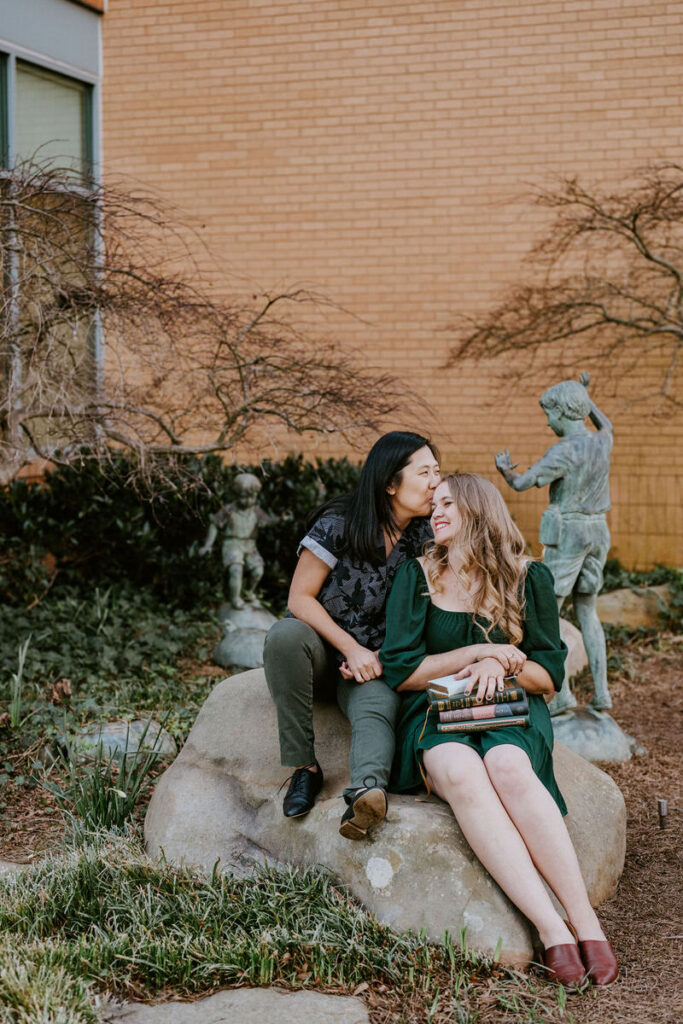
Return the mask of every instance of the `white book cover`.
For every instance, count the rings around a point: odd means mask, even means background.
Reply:
[[[456,679],[454,674],[439,677],[428,681],[428,689],[447,698],[458,696],[464,693],[470,682],[470,676],[462,678]]]

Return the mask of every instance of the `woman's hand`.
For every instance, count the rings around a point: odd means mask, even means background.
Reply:
[[[496,692],[503,689],[506,670],[500,661],[494,657],[489,657],[473,663],[455,674],[455,678],[461,678],[470,677],[469,685],[464,692],[467,696],[476,688],[476,701],[490,700]]]
[[[349,680],[354,679],[357,683],[362,683],[378,677],[382,675],[382,666],[379,660],[378,653],[363,647],[356,642],[355,646],[346,651],[346,658],[340,667],[340,673],[342,677]]]
[[[477,647],[479,653],[477,654],[476,661],[482,661],[483,659],[492,657],[498,660],[506,671],[507,675],[516,675],[521,672],[528,657],[518,648],[510,644],[482,644]]]

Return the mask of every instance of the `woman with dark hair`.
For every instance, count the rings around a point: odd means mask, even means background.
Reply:
[[[437,450],[427,439],[415,433],[395,431],[382,436],[372,448],[361,471],[358,487],[350,494],[329,501],[313,515],[299,549],[299,558],[289,592],[288,615],[271,627],[264,648],[264,671],[277,711],[282,765],[295,766],[282,807],[286,817],[298,817],[309,812],[323,784],[323,773],[315,757],[312,712],[313,697],[334,694],[351,724],[350,783],[343,793],[348,806],[339,829],[345,838],[360,839],[387,814],[387,789],[395,745],[394,724],[400,698],[384,683],[378,652],[384,640],[386,599],[397,568],[408,558],[417,556],[431,535],[429,520],[433,493],[440,479]]]
[[[618,976],[617,962],[589,900],[574,848],[562,817],[568,811],[553,772],[553,732],[546,701],[563,682],[566,647],[560,637],[558,613],[550,570],[527,557],[525,543],[495,485],[473,474],[458,474],[443,480],[435,491],[432,523],[434,538],[422,557],[405,562],[398,574],[388,603],[386,638],[381,653],[387,683],[403,695],[397,723],[397,752],[391,789],[402,792],[425,784],[450,805],[464,835],[477,857],[507,895],[535,926],[544,947],[544,962],[552,979],[567,984],[580,982],[588,975],[596,985],[608,985]],[[527,726],[516,724],[496,730],[479,721],[470,725],[471,731],[439,731],[437,711],[430,706],[426,691],[432,679],[451,673],[467,682],[463,692],[476,694],[475,701],[492,700],[510,673],[527,693],[529,715]],[[569,923],[560,916],[545,887],[544,880],[565,910]]]

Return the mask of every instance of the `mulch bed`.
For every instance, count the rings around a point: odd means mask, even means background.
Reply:
[[[570,996],[564,1018],[578,1024],[678,1024],[683,1018],[683,966],[680,953],[683,936],[683,888],[681,884],[681,786],[680,751],[683,704],[683,637],[660,636],[657,650],[652,650],[653,639],[644,638],[624,648],[620,673],[609,682],[614,701],[613,718],[648,751],[621,765],[602,765],[624,793],[628,814],[626,863],[616,896],[600,908],[600,916],[615,948],[621,967],[620,979],[608,989],[593,989],[583,996]],[[50,797],[41,790],[6,786],[0,858],[28,862],[53,845],[60,835],[60,817]],[[445,1023],[455,1019],[436,1010],[428,1019],[425,997],[417,997],[407,1005],[385,989],[372,987],[357,994],[366,1001],[372,1024],[388,1024],[395,1021]],[[490,1005],[478,1004],[478,1020],[484,1024],[523,1019],[497,1010],[492,989]],[[667,828],[660,829],[657,806],[659,797],[668,800]],[[576,691],[580,699],[588,699],[590,693],[579,684]],[[555,1001],[549,991],[549,1007]]]
[[[616,896],[601,906],[599,913],[619,959],[622,975],[610,989],[593,991],[592,998],[570,1001],[575,1024],[679,1024],[683,1017],[683,897],[681,853],[681,762],[680,758],[683,712],[683,637],[663,637],[660,651],[652,653],[644,646],[628,654],[626,669],[611,686],[615,707],[613,714],[621,727],[648,750],[625,764],[600,766],[617,782],[627,802],[627,858]],[[668,800],[667,828],[659,828],[657,799]]]

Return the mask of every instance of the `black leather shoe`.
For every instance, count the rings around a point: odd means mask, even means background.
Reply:
[[[382,787],[373,786],[360,791],[350,802],[349,806],[342,817],[339,832],[345,838],[355,840],[363,839],[367,834],[367,829],[382,821],[386,815],[388,803],[386,791]]]
[[[290,779],[288,788],[283,801],[283,812],[286,817],[298,817],[307,814],[314,805],[316,797],[322,789],[324,779],[322,771],[316,760],[317,771],[312,771],[305,767],[296,769]]]

